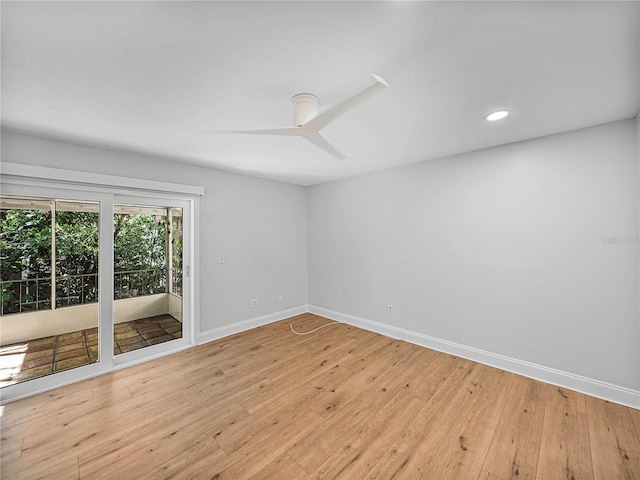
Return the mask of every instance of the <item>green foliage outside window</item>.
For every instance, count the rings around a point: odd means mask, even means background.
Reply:
[[[51,212],[46,210],[0,209],[0,266],[2,314],[51,308]],[[136,214],[115,214],[114,220],[114,294],[116,299],[165,292],[167,283],[166,274],[166,251],[167,216]],[[97,293],[99,234],[99,214],[88,212],[57,211],[55,231],[56,271],[56,308],[76,304],[97,302]],[[181,234],[179,240],[174,239],[174,266],[177,243],[181,260]]]
[[[9,210],[1,209],[0,214],[0,275],[3,281],[27,278],[46,277],[51,275],[51,212],[40,210]]]
[[[125,298],[166,292],[166,245],[167,223],[166,216],[147,215],[115,214],[114,219],[114,261],[115,281],[114,286],[116,298]]]

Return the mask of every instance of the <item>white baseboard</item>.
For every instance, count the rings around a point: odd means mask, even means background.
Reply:
[[[316,306],[310,304],[308,312],[387,336],[467,359],[514,373],[596,397],[640,410],[640,391],[618,386],[589,378],[497,354],[411,331]]]
[[[299,306],[238,322],[196,334],[196,344],[203,344],[237,333],[261,326],[278,321],[294,316],[303,314],[308,312],[308,305],[301,305]]]

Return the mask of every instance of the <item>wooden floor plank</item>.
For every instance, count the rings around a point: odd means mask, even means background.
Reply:
[[[23,440],[22,436],[16,436],[18,437],[11,440],[7,440],[3,439],[0,443],[0,472],[1,474],[3,464],[15,461],[19,459],[21,452],[22,448]]]
[[[364,382],[360,382],[356,375],[345,367],[340,365],[311,380],[311,386],[315,391],[315,395],[308,399],[306,403],[307,407],[319,414],[326,417],[338,411],[338,405],[345,403],[343,392],[349,392],[358,389],[349,382],[353,379],[355,383],[364,386]],[[344,393],[347,397],[350,395]]]
[[[213,436],[226,454],[228,455],[232,454],[243,447],[257,437],[267,435],[277,429],[282,422],[288,420],[292,414],[291,403],[274,403],[269,405],[260,411],[259,414],[249,415],[235,422],[226,429],[213,429]],[[297,401],[304,402],[304,392],[300,392],[296,398],[292,397],[292,401]]]
[[[494,434],[494,430],[480,423],[461,415],[452,426],[430,464],[420,478],[425,480],[432,479],[446,480],[473,479],[477,478],[481,472],[483,460]]]
[[[165,417],[157,421],[120,436],[78,456],[81,477],[86,478],[110,480],[113,470],[119,469],[126,472],[132,478],[138,478],[147,472],[148,464],[160,464],[178,455],[211,435],[211,430],[224,430],[249,415],[240,405],[232,404],[223,409],[215,408],[203,408],[198,412],[169,419]],[[202,415],[212,418],[209,422],[201,422]]]
[[[162,417],[139,427],[117,436],[111,440],[100,443],[93,448],[77,455],[79,468],[83,478],[99,478],[101,472],[108,472],[114,463],[120,462],[120,467],[128,472],[131,465],[127,465],[127,457],[139,451],[144,451],[147,445],[153,445],[158,442],[158,438],[171,433],[173,429]]]
[[[640,479],[640,411],[342,324],[334,324],[309,335],[296,335],[290,331],[290,322],[300,331],[309,331],[331,321],[308,313],[266,325],[135,366],[8,404],[3,408],[1,446],[1,477],[13,480],[44,478],[57,480],[131,478],[146,480],[173,479],[264,480],[355,479],[404,480],[457,478],[462,480],[557,479]]]
[[[252,392],[258,391],[274,382],[263,376],[256,376],[256,377],[236,375],[213,375],[207,379],[189,386],[182,391],[182,396],[189,402],[194,404],[208,401],[219,402],[228,402],[235,401]]]
[[[127,388],[120,388],[109,395],[102,395],[98,397],[88,397],[83,401],[64,406],[57,411],[53,411],[37,417],[38,422],[24,422],[11,426],[3,427],[2,438],[8,438],[23,437],[37,434],[43,431],[51,431],[57,429],[64,429],[70,425],[83,420],[94,412],[101,410],[117,408],[119,411],[123,411],[123,405],[133,398]]]
[[[168,370],[164,376],[154,369],[148,377],[139,379],[134,382],[127,382],[127,386],[133,396],[137,396],[160,390],[168,387],[187,390],[191,387],[200,385],[205,379],[214,378],[222,374],[222,372],[216,365],[212,365],[204,362],[200,362],[181,370],[181,375],[177,378]]]
[[[73,457],[52,466],[45,471],[40,472],[31,476],[26,477],[21,475],[12,478],[22,478],[28,480],[76,480],[80,479],[77,461],[76,457]],[[4,473],[2,478],[11,478],[13,477],[5,476]]]
[[[541,435],[545,412],[546,392],[546,384],[523,377],[517,376],[514,381],[491,445],[484,462],[483,469],[499,478],[510,479],[536,479],[538,456]]]
[[[155,369],[155,375],[162,375],[163,371],[159,369],[155,361],[149,361],[123,369],[118,370],[109,374],[99,376],[86,381],[86,385],[91,388],[94,397],[97,398],[101,396],[111,396],[116,392],[126,388],[130,385],[135,385],[143,378],[153,375],[152,370]]]
[[[584,395],[562,388],[547,384],[547,390],[544,419],[536,479],[554,480],[559,478],[594,479],[588,423]]]
[[[250,480],[305,480],[309,478],[309,475],[295,462],[286,454],[283,454],[249,479]]]
[[[408,352],[407,356],[402,355],[392,368],[398,374],[411,381],[423,372],[431,369],[434,361],[444,355],[432,350],[428,350],[421,347],[414,346],[413,350]],[[429,355],[424,354],[425,350]]]
[[[492,429],[496,428],[502,415],[504,406],[511,389],[515,376],[514,374],[488,366],[478,364],[473,370],[468,380],[473,384],[473,394],[460,413]]]
[[[484,470],[482,470],[477,478],[477,480],[503,480],[505,479],[496,476]]]
[[[286,365],[288,371],[282,372],[267,371],[266,374],[273,384],[252,395],[245,396],[240,402],[249,412],[253,412],[273,402],[278,402],[284,397],[288,395],[289,391],[307,383],[324,374],[333,371],[342,371],[346,369],[340,365],[347,354],[339,351],[335,351],[324,355],[317,355],[301,360],[296,363],[290,363]],[[288,385],[289,389],[281,388],[282,385]]]
[[[382,459],[372,468],[365,478],[370,479],[383,479],[392,478],[396,480],[404,479],[408,480],[419,479],[428,467],[460,412],[473,393],[473,387],[467,380],[473,369],[474,365],[467,361],[458,358],[456,363],[450,371],[449,375],[424,405],[413,420],[392,445],[390,445]]]
[[[376,365],[390,359],[396,359],[395,353],[390,350],[393,340],[379,335],[376,340],[364,349],[355,353],[350,349],[351,358],[343,363],[343,366],[355,372],[370,371],[374,369]]]
[[[301,408],[287,416],[271,430],[253,438],[242,448],[215,465],[204,463],[205,470],[196,473],[196,478],[214,478],[218,480],[225,480],[248,479],[267,467],[290,447],[296,441],[321,424],[322,417],[308,410]]]
[[[9,478],[17,478],[24,475],[32,475],[44,470],[53,462],[77,456],[103,443],[108,442],[128,431],[143,427],[149,423],[156,421],[161,414],[162,408],[173,409],[185,401],[178,393],[164,398],[156,398],[144,408],[133,409],[123,416],[109,417],[103,417],[99,415],[93,418],[89,417],[69,425],[64,429],[60,428],[43,431],[36,434],[25,437],[20,458],[14,462],[8,463],[5,467],[5,472],[9,474]]]
[[[442,385],[446,380],[459,365],[458,359],[450,355],[440,353],[428,367],[423,369],[410,379],[410,388],[415,396],[427,402],[431,397]]]
[[[147,469],[146,473],[136,479],[138,480],[191,480],[196,478],[196,473],[202,474],[207,471],[207,467],[212,468],[227,458],[222,450],[212,437],[207,437],[195,441],[191,443],[177,455],[168,460],[158,464],[147,464]],[[114,474],[114,478],[118,478],[113,470],[108,470]]]
[[[381,377],[364,389],[350,401],[337,413],[326,420],[290,448],[287,453],[309,473],[314,471],[331,455],[344,444],[348,436],[361,429],[400,391],[404,388],[404,379],[393,375],[387,375]]]
[[[94,398],[91,389],[85,386],[71,390],[65,387],[36,395],[19,401],[9,403],[3,407],[2,424],[3,431],[9,428],[25,422],[32,422],[41,417],[51,414],[55,414],[63,408],[71,408],[76,405],[79,405]]]
[[[238,449],[252,437],[258,434],[264,429],[276,424],[284,417],[290,414],[291,405],[303,405],[319,414],[324,413],[314,408],[325,394],[324,389],[333,385],[332,380],[336,373],[340,378],[343,374],[354,375],[341,367],[335,367],[323,374],[312,379],[304,385],[286,385],[281,389],[287,393],[280,401],[269,403],[249,417],[242,419],[225,431],[217,432],[214,436],[226,453],[230,453]]]
[[[372,466],[378,463],[389,446],[419,411],[422,403],[406,391],[400,391],[361,429],[353,434],[346,437],[346,442],[313,472],[310,478],[315,480],[326,479],[343,479],[356,480],[364,478]]]
[[[628,479],[640,479],[640,440],[636,434],[630,414],[629,409],[590,397],[586,397],[591,445],[591,449],[595,478]]]
[[[631,421],[634,427],[637,437],[640,438],[640,409],[635,409],[624,407],[622,408],[627,408],[627,412],[628,411],[631,418]]]
[[[344,334],[355,341],[354,345],[350,348],[349,353],[353,355],[357,355],[368,348],[373,344],[380,341],[380,335],[372,332],[354,327],[348,326]]]

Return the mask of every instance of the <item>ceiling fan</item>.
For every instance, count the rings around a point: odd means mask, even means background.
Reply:
[[[294,126],[295,127],[258,130],[224,131],[224,133],[297,136],[301,137],[315,145],[340,160],[347,157],[330,144],[319,132],[335,119],[366,100],[371,96],[389,85],[382,77],[372,74],[366,86],[365,86],[341,102],[320,113],[318,96],[306,93],[297,94],[292,97]]]

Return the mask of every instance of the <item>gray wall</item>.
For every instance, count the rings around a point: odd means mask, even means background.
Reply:
[[[524,361],[632,389],[638,389],[639,343],[638,235],[639,231],[637,125],[633,119],[314,186],[309,189],[309,301],[311,305]],[[393,304],[394,314],[387,314],[387,304]]]
[[[147,157],[51,140],[29,135],[2,131],[2,161],[137,178],[202,186],[206,189],[200,205],[200,296],[196,300],[200,305],[200,333],[294,307],[304,307],[307,303],[307,193],[305,188],[201,167],[177,164],[167,159]],[[251,298],[258,298],[258,308],[252,308]],[[252,261],[252,251],[258,251],[258,261]],[[219,255],[225,255],[225,264],[218,264]],[[281,294],[284,301],[277,302]]]

